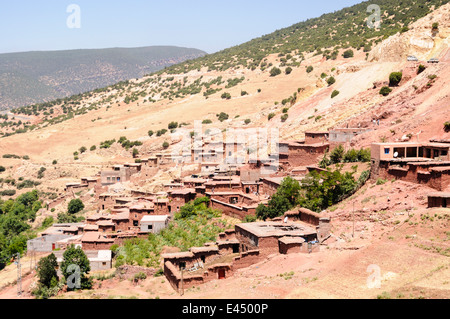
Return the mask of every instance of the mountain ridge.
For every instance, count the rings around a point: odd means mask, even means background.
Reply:
[[[142,77],[146,74],[163,69],[168,66],[205,55],[207,53],[197,49],[172,46],[149,46],[147,47],[126,48],[118,47],[114,48],[96,49],[59,50],[51,51],[32,51],[0,54],[0,96],[0,109],[7,109],[32,104],[45,102],[74,95],[93,90],[125,80]]]

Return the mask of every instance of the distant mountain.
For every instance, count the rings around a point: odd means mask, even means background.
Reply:
[[[131,48],[88,49],[60,51],[43,51],[0,54],[0,109],[7,109],[54,100],[97,89],[122,81],[141,77],[146,74],[161,70],[169,66],[207,55],[202,50],[169,46],[150,46],[152,47]]]

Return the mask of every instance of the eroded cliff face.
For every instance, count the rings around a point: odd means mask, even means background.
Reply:
[[[417,21],[410,26],[409,31],[402,33],[398,33],[375,46],[369,55],[368,61],[399,62],[404,61],[408,55],[414,55],[420,60],[426,60],[435,57],[439,58],[445,51],[449,44],[450,24],[450,3],[443,6],[431,14],[424,18]],[[440,24],[437,30],[433,30],[432,25],[436,22]]]

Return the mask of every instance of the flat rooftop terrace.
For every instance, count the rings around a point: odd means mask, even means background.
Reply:
[[[315,229],[304,224],[296,222],[297,223],[269,222],[257,222],[253,223],[237,224],[235,228],[240,228],[258,237],[300,237],[317,233]]]

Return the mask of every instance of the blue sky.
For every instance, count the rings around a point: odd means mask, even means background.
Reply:
[[[16,0],[3,2],[0,7],[0,53],[42,50],[59,50],[118,47],[137,47],[155,45],[174,45],[200,49],[212,53],[242,43],[296,23],[347,7],[363,1],[361,0],[319,0],[315,1],[293,0],[160,0],[130,0],[124,1],[106,0]],[[72,14],[67,12],[67,8],[71,3],[80,7],[80,28],[68,28],[67,19]]]

